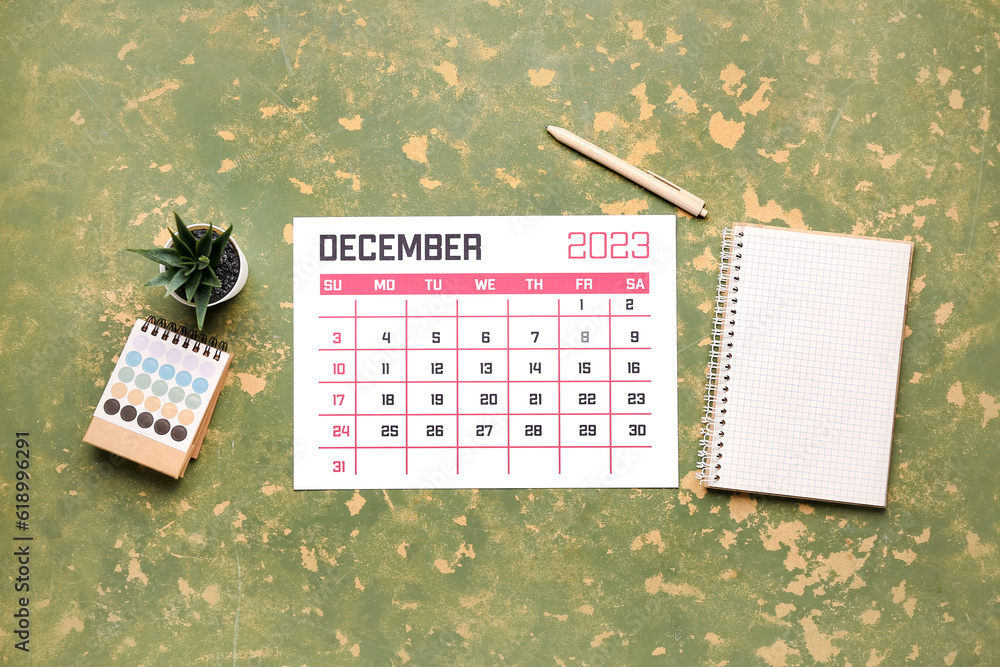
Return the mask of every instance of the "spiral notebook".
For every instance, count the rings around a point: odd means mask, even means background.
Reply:
[[[704,411],[698,478],[712,488],[881,507],[886,506],[889,465],[912,250],[909,242],[738,224],[724,233]]]
[[[182,477],[189,461],[197,456],[232,358],[226,343],[155,317],[136,321],[108,381],[83,441],[176,478]]]

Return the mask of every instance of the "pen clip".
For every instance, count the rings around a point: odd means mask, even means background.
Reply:
[[[680,187],[670,181],[655,173],[649,170],[646,170],[646,173],[678,191],[683,191]]]

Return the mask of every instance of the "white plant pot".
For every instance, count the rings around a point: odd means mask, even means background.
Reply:
[[[247,260],[242,250],[234,238],[230,237],[229,242],[236,250],[240,263],[240,267],[236,283],[233,288],[228,294],[221,299],[209,304],[209,307],[217,305],[234,298],[244,287],[248,279],[249,269]],[[209,229],[210,225],[203,223],[196,223],[187,226],[190,231],[195,231],[201,229]],[[172,292],[171,296],[183,304],[193,307],[196,305]],[[211,226],[211,229],[221,235],[225,230],[215,226]],[[164,247],[169,249],[173,244],[173,238],[167,240]],[[167,267],[161,264],[160,269],[161,273],[165,271]]]

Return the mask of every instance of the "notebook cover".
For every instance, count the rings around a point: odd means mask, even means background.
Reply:
[[[737,225],[729,246],[724,245],[712,362],[703,441],[703,483],[713,488],[885,507],[893,423],[898,384],[912,248],[910,242],[750,225]]]

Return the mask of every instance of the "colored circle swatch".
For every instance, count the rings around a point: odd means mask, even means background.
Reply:
[[[123,423],[135,423],[130,429],[137,431],[141,428],[146,436],[165,443],[169,442],[182,443],[194,434],[195,423],[211,399],[210,391],[218,380],[220,366],[211,360],[210,356],[181,345],[163,331],[167,338],[147,332],[130,336],[124,353],[111,379],[104,399],[97,411]]]

